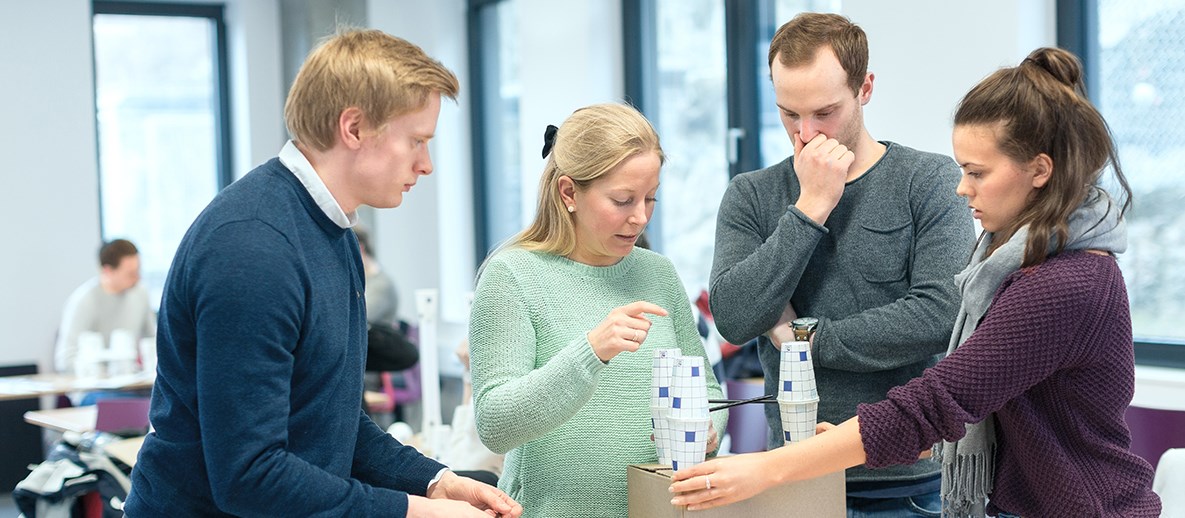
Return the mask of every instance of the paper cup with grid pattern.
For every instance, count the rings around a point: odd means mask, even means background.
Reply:
[[[701,463],[705,460],[709,429],[711,420],[707,418],[687,419],[671,418],[670,423],[670,444],[671,466],[676,471]]]
[[[651,419],[654,438],[654,443],[659,464],[667,465],[671,465],[671,436],[670,419],[669,415],[670,411],[670,407],[651,407],[652,418]]]
[[[818,399],[811,401],[789,401],[779,400],[779,406],[785,444],[801,441],[814,435],[817,422],[817,413]]]
[[[672,376],[671,397],[671,409],[670,418],[675,419],[708,419],[708,400],[706,386],[706,371],[703,356],[682,356],[676,360]]]
[[[809,401],[818,399],[818,395],[809,342],[803,341],[795,341],[782,343],[779,376],[779,384],[778,401]]]
[[[653,351],[652,370],[651,407],[670,407],[671,397],[670,393],[673,373],[676,361],[681,355],[681,349],[657,349]]]

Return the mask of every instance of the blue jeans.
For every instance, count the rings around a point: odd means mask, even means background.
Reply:
[[[886,518],[907,517],[941,517],[941,499],[940,492],[936,491],[931,493],[908,497],[886,498],[847,497],[847,518],[861,518],[882,517]]]

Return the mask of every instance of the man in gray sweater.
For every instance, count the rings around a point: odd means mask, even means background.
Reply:
[[[960,168],[948,157],[919,151],[895,143],[874,141],[864,126],[862,108],[871,98],[874,76],[867,72],[867,41],[863,30],[837,14],[803,13],[781,27],[772,40],[768,58],[780,116],[794,147],[794,156],[778,164],[734,177],[720,205],[709,301],[720,333],[732,343],[745,343],[757,337],[768,393],[777,393],[779,352],[774,343],[794,339],[788,323],[801,316],[818,318],[811,340],[819,396],[819,420],[838,423],[854,416],[857,403],[882,401],[889,389],[921,374],[947,347],[958,303],[953,277],[965,265],[974,241],[971,214],[955,193]],[[939,511],[939,464],[924,459],[913,465],[874,470],[853,467],[847,474],[849,516],[910,516],[921,511]],[[774,446],[781,445],[783,438],[777,405],[765,406]]]

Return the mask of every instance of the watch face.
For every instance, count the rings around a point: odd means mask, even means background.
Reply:
[[[792,326],[795,328],[801,328],[810,330],[817,326],[818,322],[818,318],[812,317],[802,317],[792,321]]]

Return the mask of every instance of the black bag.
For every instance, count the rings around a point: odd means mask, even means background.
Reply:
[[[389,325],[381,323],[371,323],[368,329],[368,341],[365,371],[385,372],[390,371],[399,371],[412,367],[418,362],[419,354],[417,346],[408,339],[405,333]]]

